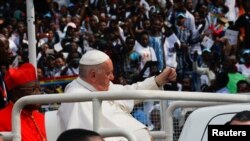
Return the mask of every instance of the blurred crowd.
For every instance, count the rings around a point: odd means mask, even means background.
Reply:
[[[249,83],[250,65],[250,0],[34,0],[35,10],[35,15],[37,62],[37,71],[39,80],[69,76],[78,76],[78,71],[79,59],[87,50],[97,49],[102,51],[109,55],[113,62],[115,79],[113,83],[124,84],[129,84],[159,73],[167,66],[176,68],[178,75],[177,82],[172,82],[164,87],[167,90],[184,91],[194,91],[228,93],[241,93],[250,91]],[[9,66],[1,66],[2,76],[8,67],[14,67],[28,61],[28,45],[26,15],[26,5],[25,1],[19,0],[0,0],[0,32],[9,42],[9,54],[11,58]],[[44,93],[50,93],[62,92],[65,84],[57,83],[55,78],[55,85],[48,86],[44,87]]]
[[[130,84],[158,74],[167,66],[175,68],[177,72],[177,81],[168,84],[164,86],[164,90],[183,91],[191,91],[221,93],[229,93],[233,94],[250,92],[250,0],[33,0],[35,8],[35,18],[37,65],[37,75],[41,85],[43,93],[62,93],[66,84],[78,76],[79,70],[79,60],[84,53],[90,50],[96,49],[105,52],[112,60],[114,67],[114,74],[115,78],[113,83],[120,84]],[[0,93],[2,93],[0,100],[0,108],[4,107],[3,99],[6,101],[6,93],[3,78],[7,69],[15,67],[29,61],[27,16],[26,11],[26,1],[18,0],[0,0],[0,7]],[[150,130],[160,130],[160,110],[158,102],[152,101],[137,105],[131,114],[140,121],[150,127]],[[12,94],[8,93],[9,98]]]

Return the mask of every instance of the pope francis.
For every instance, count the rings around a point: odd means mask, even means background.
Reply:
[[[140,90],[160,90],[164,84],[176,80],[176,73],[175,69],[167,67],[164,71],[157,76],[145,79],[144,81],[140,82],[130,85],[117,85],[110,82],[114,79],[113,70],[113,65],[111,60],[108,55],[103,52],[96,50],[92,50],[86,52],[82,57],[80,61],[79,70],[79,77],[74,80],[65,87],[65,93],[93,92],[94,91],[115,91]],[[134,133],[138,141],[151,141],[152,139],[145,125],[144,125],[131,116],[130,113],[137,101],[131,100],[117,100],[115,101],[102,101],[102,119],[103,121],[101,127],[104,128],[120,128],[124,129],[129,130]],[[59,109],[59,116],[62,122],[65,129],[80,128],[88,129],[93,131],[93,121],[92,102],[76,102],[74,103],[62,103]],[[106,140],[118,141],[123,140],[126,138],[109,138]]]

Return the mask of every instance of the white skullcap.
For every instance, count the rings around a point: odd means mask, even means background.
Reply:
[[[109,59],[110,59],[108,55],[101,51],[97,50],[91,50],[89,51],[88,51],[84,54],[82,56],[79,63],[83,65],[97,65],[102,63]]]

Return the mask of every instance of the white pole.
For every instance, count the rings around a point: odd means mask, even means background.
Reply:
[[[99,99],[95,98],[91,101],[93,101],[93,122],[94,120],[93,125],[93,130],[97,132],[98,132],[99,128],[100,130],[101,124],[101,118],[99,117],[102,117],[102,107],[101,109],[102,101]]]
[[[35,68],[37,68],[36,51],[36,41],[35,26],[34,21],[35,23],[34,5],[33,0],[27,0],[26,3],[27,22],[28,30],[28,39],[29,55],[29,62],[35,66]]]

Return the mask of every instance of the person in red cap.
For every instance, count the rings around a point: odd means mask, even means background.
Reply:
[[[4,79],[7,88],[12,95],[13,96],[9,99],[11,100],[7,106],[3,109],[0,110],[0,131],[12,131],[11,124],[11,113],[13,108],[13,104],[19,99],[24,96],[32,95],[41,93],[40,92],[40,88],[36,75],[36,71],[33,65],[29,63],[25,63],[17,68],[10,68],[6,73]],[[21,113],[21,137],[22,141],[46,141],[45,124],[44,119],[44,115],[37,110],[41,106],[39,105],[28,105],[23,108],[23,109]]]

